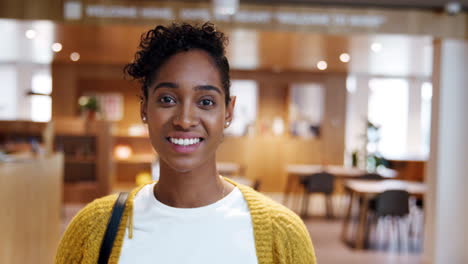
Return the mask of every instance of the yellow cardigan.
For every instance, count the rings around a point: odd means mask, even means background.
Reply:
[[[226,179],[240,189],[247,202],[252,218],[254,233],[256,252],[259,264],[271,264],[276,263],[287,264],[315,264],[316,260],[314,251],[310,237],[304,224],[300,218],[290,210],[248,187]],[[100,247],[111,211],[117,195],[113,194],[96,200],[89,204],[76,215],[68,227],[59,245],[55,260],[55,264],[97,264]],[[133,207],[133,199],[141,187],[131,191],[113,247],[108,264],[114,264],[118,262],[124,238],[125,228],[129,228],[128,234],[131,239],[133,231],[132,217]]]

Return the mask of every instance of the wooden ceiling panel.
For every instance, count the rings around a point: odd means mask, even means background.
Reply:
[[[80,55],[80,63],[108,63],[112,64],[127,63],[132,60],[138,45],[141,34],[151,28],[144,26],[128,26],[110,25],[106,26],[88,25],[79,25],[67,24],[67,25],[58,25],[56,35],[56,41],[62,43],[63,47],[62,51],[56,54],[54,60],[57,62],[62,62],[71,63],[69,57],[71,52],[78,52]]]
[[[231,39],[227,51],[233,69],[249,70],[256,69],[278,71],[318,71],[317,62],[323,60],[327,62],[328,66],[327,71],[334,72],[351,72],[369,74],[404,76],[407,75],[430,76],[432,64],[432,38],[400,35],[349,35],[345,36],[316,34],[301,32],[262,31],[232,29],[225,32]],[[132,60],[137,48],[141,34],[150,28],[143,26],[133,26],[111,25],[101,26],[79,25],[57,25],[56,41],[63,43],[63,50],[55,55],[54,62],[59,63],[68,63],[117,64],[125,64]],[[72,62],[69,57],[71,52],[79,52],[81,56],[79,62]],[[348,53],[352,59],[348,64],[340,61],[339,56],[343,53]],[[382,47],[379,52],[372,51],[371,47],[373,43],[379,43]]]
[[[444,5],[449,2],[455,2],[452,0],[327,0],[258,0],[240,0],[241,3],[263,4],[290,5],[298,5],[296,4],[315,6],[336,6],[359,7],[369,7],[392,8],[405,8],[428,9],[443,9]],[[468,9],[468,0],[459,0],[458,2],[462,5],[465,10]],[[182,0],[179,2],[210,2],[210,0]]]

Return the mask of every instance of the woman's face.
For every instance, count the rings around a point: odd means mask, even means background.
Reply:
[[[142,102],[141,115],[147,118],[150,139],[161,160],[176,171],[187,172],[199,167],[207,162],[215,161],[215,152],[223,137],[223,132],[227,122],[231,122],[235,100],[234,96],[227,107],[225,103],[225,93],[222,87],[219,71],[208,53],[201,50],[189,50],[191,51],[177,53],[168,59],[161,67],[148,91],[148,98]]]

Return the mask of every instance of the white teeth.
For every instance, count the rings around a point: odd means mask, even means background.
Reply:
[[[200,142],[200,138],[183,139],[171,138],[170,137],[170,141],[175,144],[185,146],[196,144]]]

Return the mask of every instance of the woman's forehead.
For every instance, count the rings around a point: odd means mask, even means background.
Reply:
[[[171,86],[184,87],[186,86],[193,87],[204,85],[209,85],[220,88],[221,86],[221,79],[219,70],[208,53],[200,50],[189,50],[191,51],[177,53],[169,58],[160,68],[156,74],[155,78],[153,81],[153,87],[159,86],[162,83],[171,83]]]

